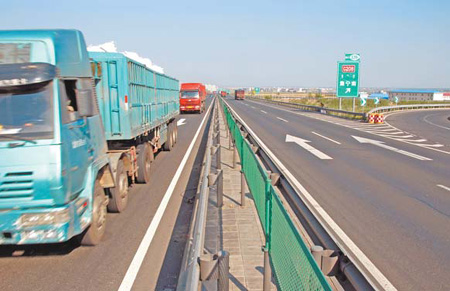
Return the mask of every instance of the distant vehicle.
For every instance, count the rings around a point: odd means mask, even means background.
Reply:
[[[177,131],[175,119],[179,112],[178,80],[157,73],[118,53],[98,53],[88,54],[83,34],[76,30],[30,30],[26,31],[0,31],[0,95],[0,244],[35,244],[65,242],[76,236],[80,237],[82,245],[97,245],[105,233],[107,210],[120,213],[127,206],[129,181],[147,183],[153,154],[161,148],[169,151],[176,141]]]
[[[180,91],[180,109],[181,113],[189,112],[196,112],[201,113],[205,110],[206,106],[205,102],[206,98],[206,89],[204,84],[198,83],[182,83]]]
[[[235,100],[244,100],[245,96],[245,91],[243,90],[235,90]]]
[[[221,91],[220,93],[221,97],[226,97],[227,96],[227,92],[225,91]]]

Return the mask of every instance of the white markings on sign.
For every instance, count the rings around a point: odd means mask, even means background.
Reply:
[[[278,117],[275,117],[278,119],[282,121],[287,123],[288,121],[282,118]]]
[[[312,132],[312,133],[318,136],[330,141],[339,145],[341,144],[341,143],[332,139],[317,133],[313,131]]]
[[[450,187],[449,187],[442,185],[438,184],[437,186],[448,191],[450,191]]]
[[[384,144],[384,142],[370,139],[356,136],[351,136],[359,142],[364,144],[372,144],[385,149],[389,150],[408,156],[419,160],[428,161],[432,160],[432,159],[422,156],[406,151]]]
[[[308,144],[310,141],[293,136],[289,135],[286,135],[286,142],[293,142],[311,153],[320,159],[325,160],[329,160],[334,159],[329,156],[313,147]]]
[[[183,119],[178,120],[177,122],[177,126],[181,126],[187,123],[185,121],[187,120],[183,118]]]

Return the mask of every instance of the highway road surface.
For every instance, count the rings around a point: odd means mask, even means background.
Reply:
[[[254,101],[227,100],[231,106],[344,231],[394,285],[398,290],[448,290],[450,285],[450,160],[449,134],[437,135],[424,128],[418,129],[413,128],[414,123],[405,122],[400,124],[403,117],[418,118],[414,113],[399,114],[387,119],[400,128],[390,125],[373,125]],[[430,112],[426,120],[443,126],[441,113]]]
[[[178,141],[172,152],[160,152],[152,165],[151,182],[147,185],[134,185],[130,191],[130,196],[127,208],[123,214],[108,214],[106,234],[101,244],[95,247],[79,247],[74,240],[64,244],[33,246],[0,246],[0,290],[41,290],[45,291],[76,290],[118,290],[121,285],[124,291],[127,286],[132,286],[132,290],[171,290],[175,288],[188,231],[192,209],[191,198],[195,196],[205,145],[201,144],[204,127],[199,129],[205,114],[184,114],[178,117],[179,129]],[[178,180],[172,181],[190,146],[198,130],[199,135],[193,145],[191,154],[186,157],[186,164]],[[152,226],[157,226],[153,239],[149,241],[148,231]],[[164,212],[158,211],[159,206],[170,197]],[[168,190],[171,183],[175,186],[172,192]],[[160,224],[151,223],[160,219]],[[138,249],[145,251],[137,254]],[[169,191],[172,196],[166,196]],[[142,260],[142,264],[135,263]],[[149,247],[146,252],[146,243]],[[208,99],[208,107],[211,99]]]
[[[450,151],[450,110],[446,109],[441,109],[437,110],[404,111],[396,112],[389,115],[386,119],[388,124],[401,130],[407,130],[412,134],[420,138],[429,140],[441,145],[437,148],[444,148]]]

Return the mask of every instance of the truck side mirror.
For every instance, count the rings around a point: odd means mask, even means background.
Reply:
[[[92,94],[92,90],[88,89],[80,89],[78,90],[77,91],[77,98],[78,112],[81,117],[90,117],[95,115],[94,102]]]

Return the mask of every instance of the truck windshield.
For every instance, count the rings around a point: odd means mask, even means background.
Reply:
[[[199,98],[199,92],[197,91],[182,91],[181,94],[181,98],[186,99],[195,98]]]
[[[14,91],[0,92],[0,140],[10,140],[9,135],[12,137],[14,136],[32,139],[47,139],[53,137],[53,97],[52,82],[47,82],[32,86],[18,86]]]

